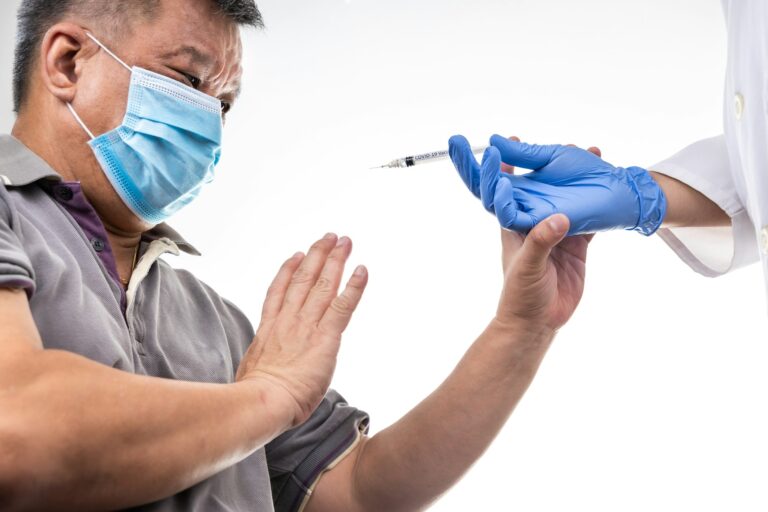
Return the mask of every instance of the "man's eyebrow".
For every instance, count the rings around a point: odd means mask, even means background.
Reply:
[[[202,65],[208,65],[213,62],[214,58],[210,55],[202,52],[194,47],[184,45],[172,51],[160,55],[161,59],[169,59],[181,55],[186,55],[190,57],[194,63]]]

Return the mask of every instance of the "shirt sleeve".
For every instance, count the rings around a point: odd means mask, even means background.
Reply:
[[[276,512],[294,512],[302,509],[323,472],[332,468],[350,452],[367,431],[369,418],[367,414],[349,406],[341,395],[331,389],[308,421],[296,428],[281,435],[266,446],[266,454],[270,477],[274,503]]]
[[[10,195],[4,185],[0,182],[0,288],[11,288],[24,289],[30,298],[34,292],[35,286],[33,268],[21,242],[21,235],[18,224],[18,218],[13,209]]]
[[[658,231],[659,235],[682,260],[697,272],[709,277],[718,276],[757,261],[759,256],[754,226],[737,192],[730,166],[725,137],[721,135],[694,143],[671,157],[650,167],[650,169],[678,180],[702,193],[731,217],[731,227],[699,227],[663,228]]]

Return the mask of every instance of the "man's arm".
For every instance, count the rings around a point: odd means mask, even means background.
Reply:
[[[359,444],[355,451],[320,478],[306,509],[313,512],[347,511],[390,512],[421,510],[443,494],[483,453],[497,434],[528,387],[556,331],[569,318],[581,297],[588,237],[580,236],[563,239],[569,227],[566,217],[559,215],[540,223],[525,239],[517,233],[502,230],[505,275],[503,291],[496,317],[469,350],[453,372],[438,389],[394,425]],[[494,162],[493,150],[483,166],[486,171],[498,167],[498,153]]]
[[[357,270],[342,293],[337,294],[352,242],[329,235],[312,246],[306,257],[300,252],[284,264],[267,293],[260,328],[239,369],[236,384],[201,384],[138,376],[110,368],[65,351],[44,350],[24,292],[0,288],[0,458],[0,510],[113,510],[141,504],[170,496],[234,464],[287,429],[302,423],[323,397],[330,382],[341,337],[368,281],[364,267]]]
[[[90,510],[122,508],[159,499],[179,491],[221,470],[244,457],[279,433],[289,422],[290,409],[280,404],[267,381],[246,381],[231,385],[196,384],[139,376],[112,369],[71,353],[44,350],[32,318],[24,291],[0,290],[0,411],[0,507],[4,510],[50,510],[65,509]]]
[[[488,447],[503,426],[529,386],[554,336],[552,326],[564,321],[561,317],[547,326],[530,320],[537,315],[525,314],[526,321],[508,322],[493,321],[474,343],[451,374],[440,387],[399,421],[371,438],[364,438],[354,451],[320,479],[309,503],[308,511],[396,512],[422,510],[452,486]],[[730,221],[728,215],[702,194],[679,181],[659,173],[652,173],[670,201],[665,224],[671,226],[696,225],[727,225]],[[555,249],[554,257],[573,264],[560,266],[563,271],[556,277],[572,284],[583,280],[583,256],[587,240],[572,239]],[[505,290],[535,310],[536,304],[542,302],[541,296],[523,294],[525,286],[516,280],[506,282]],[[558,237],[551,231],[529,260],[532,264],[526,271],[536,273],[536,266],[546,262],[547,247]],[[581,293],[579,284],[577,293],[566,294],[572,299]],[[500,310],[509,309],[503,298]],[[516,261],[518,268],[525,262]],[[515,235],[504,233],[507,239]]]
[[[491,324],[471,347],[454,371],[439,388],[399,421],[371,438],[365,438],[352,453],[321,478],[309,503],[308,511],[392,512],[421,510],[447,491],[485,451],[505,423],[530,384],[552,339],[552,333],[520,332],[514,335],[506,328]]]

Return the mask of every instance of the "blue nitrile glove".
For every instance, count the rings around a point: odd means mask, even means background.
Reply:
[[[646,170],[638,167],[617,168],[588,151],[573,147],[558,145],[534,145],[513,141],[495,134],[491,139],[491,146],[484,156],[482,166],[477,164],[468,141],[462,136],[454,136],[449,141],[450,156],[460,175],[471,192],[482,201],[485,208],[496,215],[501,225],[507,229],[527,233],[539,222],[556,213],[564,213],[571,221],[570,235],[590,233],[615,229],[634,230],[649,236],[659,228],[666,214],[666,199],[663,192]],[[503,163],[534,171],[522,177],[504,173],[491,156],[498,152]]]

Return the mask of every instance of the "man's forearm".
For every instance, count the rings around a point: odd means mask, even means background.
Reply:
[[[663,223],[664,227],[700,227],[729,226],[731,222],[730,218],[721,208],[700,192],[680,181],[660,173],[651,170],[650,174],[662,189],[667,199],[667,212]]]
[[[245,457],[277,435],[290,420],[274,402],[267,384],[252,381],[227,385],[190,383],[139,376],[109,368],[70,353],[35,349],[20,349],[15,355],[6,353],[0,364],[0,408],[3,412],[0,422],[0,507],[4,510],[101,510],[122,508],[156,500],[187,488]]]
[[[441,495],[462,476],[490,445],[529,386],[553,337],[552,333],[519,331],[515,333],[492,323],[470,349],[452,373],[437,390],[399,421],[367,441],[358,458],[354,488],[355,502],[365,511],[408,511],[422,509]]]

